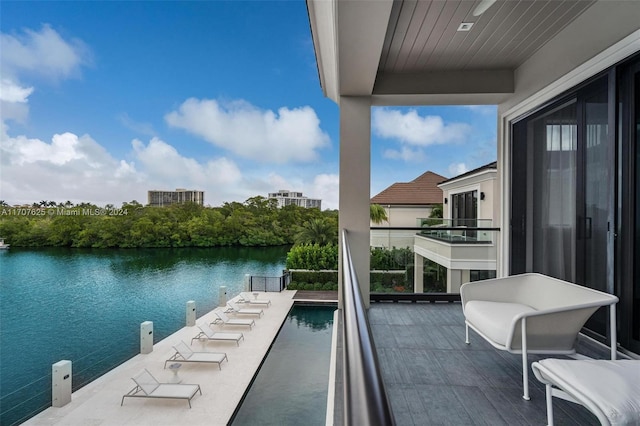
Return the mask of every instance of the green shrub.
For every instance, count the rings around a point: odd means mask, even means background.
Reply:
[[[304,245],[297,245],[291,248],[287,255],[286,264],[286,269],[330,270],[336,270],[338,267],[338,246],[333,244],[322,245],[316,244],[306,244]]]
[[[316,291],[320,291],[323,290],[323,284],[319,282],[314,284],[314,288],[312,288]]]
[[[336,283],[338,279],[338,271],[302,271],[294,270],[290,271],[291,275],[292,281],[314,283],[318,282],[323,284],[328,282]]]
[[[308,283],[303,285],[304,289],[305,290],[314,290],[314,284]]]
[[[327,291],[331,291],[335,288],[333,287],[337,284],[335,284],[331,282],[327,282],[322,286],[322,290]]]
[[[291,282],[287,285],[287,289],[292,290],[297,290],[298,288],[298,283],[296,282]]]

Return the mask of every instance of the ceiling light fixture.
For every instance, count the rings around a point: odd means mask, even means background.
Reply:
[[[458,31],[470,31],[470,30],[473,25],[473,23],[462,22],[459,26],[457,30]]]
[[[474,10],[472,13],[473,16],[479,16],[482,14],[494,4],[497,0],[482,0]]]

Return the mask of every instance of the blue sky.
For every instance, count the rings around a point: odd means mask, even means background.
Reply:
[[[304,0],[279,1],[106,2],[96,1],[1,1],[0,92],[2,127],[0,133],[0,198],[13,205],[43,200],[121,204],[135,199],[145,204],[147,190],[183,188],[205,190],[205,204],[216,206],[283,189],[302,191],[306,196],[323,199],[323,208],[337,208],[339,129],[337,105],[322,95]],[[371,196],[395,182],[408,182],[429,169],[448,178],[496,159],[496,108],[492,106],[459,107],[379,108],[372,109],[372,165]]]

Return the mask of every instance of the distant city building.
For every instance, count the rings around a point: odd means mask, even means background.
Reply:
[[[174,191],[148,190],[148,205],[154,207],[159,207],[168,206],[172,204],[180,204],[190,202],[196,203],[203,206],[204,200],[204,191],[190,190],[178,188]]]
[[[321,199],[313,199],[303,196],[302,192],[295,192],[287,190],[280,190],[276,193],[269,193],[268,198],[277,200],[279,208],[289,205],[296,205],[300,207],[309,208],[316,208],[321,209]]]

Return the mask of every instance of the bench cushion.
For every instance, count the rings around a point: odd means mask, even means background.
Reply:
[[[467,321],[488,338],[497,344],[505,346],[512,327],[513,318],[522,313],[534,312],[535,309],[527,305],[515,303],[495,302],[478,300],[468,301],[464,307],[464,314]]]
[[[569,394],[582,403],[590,401],[596,405],[609,420],[612,425],[635,425],[640,424],[640,360],[574,360],[547,359],[539,361],[546,371],[542,371],[544,378]]]

